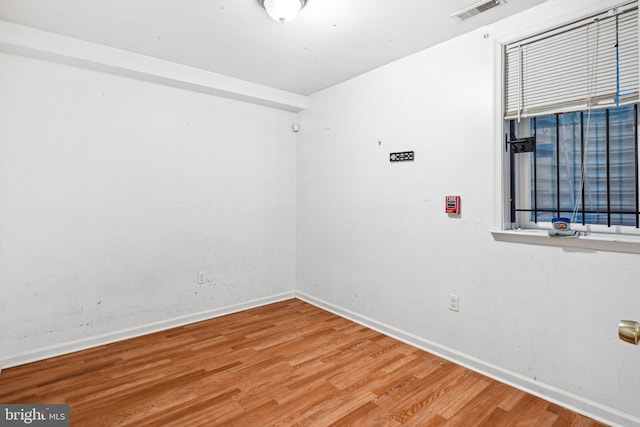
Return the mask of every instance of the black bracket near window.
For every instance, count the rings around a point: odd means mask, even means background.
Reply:
[[[511,148],[511,152],[515,154],[519,153],[532,152],[535,150],[535,144],[536,140],[535,133],[533,137],[521,138],[516,138],[515,134],[511,133],[510,135],[505,135],[505,151],[509,151],[509,145]]]

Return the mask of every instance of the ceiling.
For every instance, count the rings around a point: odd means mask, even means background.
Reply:
[[[473,4],[479,0],[310,0],[295,21],[283,24],[271,20],[256,0],[0,0],[0,19],[133,52],[163,59],[302,95],[308,95],[403,57],[542,3],[548,0],[508,0],[500,6],[462,22],[449,15]]]

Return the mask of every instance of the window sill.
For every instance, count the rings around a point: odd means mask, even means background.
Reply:
[[[599,233],[590,233],[586,235],[567,237],[559,236],[549,237],[547,230],[540,230],[522,229],[520,230],[492,230],[491,233],[496,241],[558,247],[568,250],[581,251],[579,250],[631,253],[640,253],[640,236],[624,235],[618,235]]]

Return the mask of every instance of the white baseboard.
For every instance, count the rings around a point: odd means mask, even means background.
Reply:
[[[285,300],[295,298],[295,292],[291,291],[275,295],[233,305],[200,312],[161,321],[137,327],[97,336],[68,342],[31,351],[21,354],[15,355],[0,359],[0,372],[4,369],[86,349],[116,342],[201,321],[206,320]]]
[[[300,291],[296,291],[297,298],[391,337],[455,363],[526,392],[612,426],[627,427],[640,427],[640,418],[574,394],[550,385],[536,381],[519,374],[491,364],[484,361],[401,330],[386,324],[319,299]]]

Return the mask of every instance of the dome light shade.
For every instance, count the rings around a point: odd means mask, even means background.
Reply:
[[[260,0],[262,5],[270,17],[276,21],[283,23],[290,21],[296,17],[299,12],[306,4],[306,0]]]

